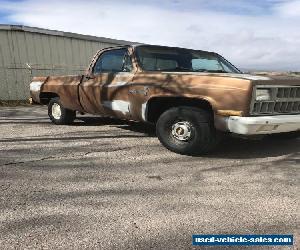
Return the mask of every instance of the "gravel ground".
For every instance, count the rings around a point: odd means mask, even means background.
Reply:
[[[0,248],[5,249],[25,248],[70,249],[94,248],[101,249],[191,249],[191,234],[293,234],[299,241],[299,195],[300,139],[289,141],[278,141],[270,139],[259,141],[251,141],[239,139],[226,139],[215,153],[201,157],[182,156],[168,151],[161,146],[151,127],[136,123],[128,123],[112,119],[82,116],[72,126],[56,126],[51,124],[47,116],[47,108],[40,106],[0,108]],[[260,247],[250,249],[266,249]]]

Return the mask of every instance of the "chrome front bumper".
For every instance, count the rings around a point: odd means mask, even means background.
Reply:
[[[228,131],[236,134],[247,135],[258,135],[279,133],[296,131],[300,130],[300,115],[278,115],[274,116],[270,116],[250,117],[246,117],[232,116],[224,118],[223,122],[226,126]]]

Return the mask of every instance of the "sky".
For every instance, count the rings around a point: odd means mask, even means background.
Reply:
[[[144,43],[174,46],[205,50],[218,52],[238,67],[249,70],[283,70],[300,71],[300,0],[172,0],[92,0],[86,1],[72,0],[18,0],[10,1],[0,0],[0,24],[17,24],[98,36],[132,41]]]

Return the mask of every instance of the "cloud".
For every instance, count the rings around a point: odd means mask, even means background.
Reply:
[[[0,4],[3,10],[9,13],[8,21],[26,25],[86,34],[134,41],[147,43],[168,45],[215,51],[223,55],[238,67],[251,69],[290,70],[300,70],[300,37],[298,33],[300,21],[299,1],[283,1],[278,0],[252,1],[241,0],[223,1],[192,0],[182,1],[173,0],[161,1],[156,0],[150,1],[82,1],[53,0],[49,1],[29,0],[18,2],[5,2],[0,0]]]
[[[285,2],[281,4],[277,7],[275,8],[281,16],[286,17],[296,18],[300,18],[300,1],[298,0],[291,1]]]

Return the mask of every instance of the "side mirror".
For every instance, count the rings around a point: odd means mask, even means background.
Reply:
[[[94,79],[95,77],[95,76],[91,74],[87,74],[86,76],[85,74],[85,79],[90,80],[90,79]]]

